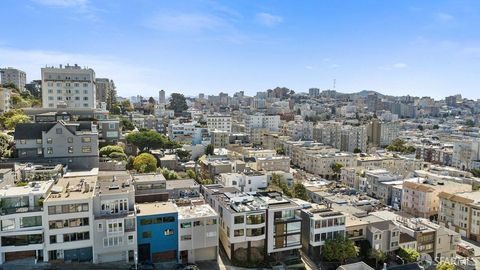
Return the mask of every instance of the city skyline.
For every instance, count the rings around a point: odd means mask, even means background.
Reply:
[[[478,3],[471,1],[454,2],[414,1],[390,2],[371,1],[357,2],[351,1],[332,3],[308,1],[301,5],[291,1],[278,2],[206,1],[166,2],[142,1],[135,6],[109,1],[98,2],[83,0],[35,0],[31,1],[5,1],[2,6],[11,9],[0,20],[5,26],[8,21],[18,21],[4,28],[4,33],[0,39],[0,65],[13,67],[26,71],[28,81],[40,78],[40,68],[60,64],[77,64],[94,68],[96,76],[114,79],[120,96],[143,95],[157,97],[159,89],[165,89],[167,93],[180,92],[190,96],[200,93],[211,94],[222,91],[231,94],[242,90],[251,95],[257,92],[284,86],[298,92],[307,92],[309,88],[331,89],[336,78],[336,90],[345,93],[357,92],[366,89],[390,95],[432,96],[437,99],[460,93],[465,97],[475,99],[480,98],[477,91],[480,50],[479,40],[474,31],[479,25]]]

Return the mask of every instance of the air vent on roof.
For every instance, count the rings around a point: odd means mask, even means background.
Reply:
[[[117,184],[111,184],[113,185],[109,186],[109,190],[115,190],[120,189],[120,186]]]

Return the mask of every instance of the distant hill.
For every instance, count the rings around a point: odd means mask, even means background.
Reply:
[[[380,97],[383,97],[384,95],[378,92],[371,90],[362,90],[362,91],[350,94],[353,95],[364,97],[366,97],[371,94],[375,94]]]

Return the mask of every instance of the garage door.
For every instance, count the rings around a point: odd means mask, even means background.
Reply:
[[[5,255],[5,261],[12,261],[27,258],[35,258],[36,256],[36,251],[34,250],[32,251],[28,251],[10,252],[6,252]]]
[[[98,255],[98,263],[117,262],[123,261],[124,263],[126,260],[126,252],[116,252],[118,253],[114,253],[104,254]]]

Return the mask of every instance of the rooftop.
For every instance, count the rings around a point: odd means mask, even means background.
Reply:
[[[150,173],[148,174],[134,174],[133,177],[134,182],[138,183],[155,182],[162,181],[166,181],[165,177],[161,174],[154,173]]]
[[[72,200],[87,199],[92,197],[94,188],[98,178],[98,168],[95,168],[89,171],[83,171],[71,172],[67,173],[61,178],[58,181],[51,189],[51,192],[44,202],[60,201],[67,200]]]
[[[48,180],[50,181],[32,182],[28,183],[28,185],[24,186],[13,186],[7,185],[0,189],[0,198],[11,197],[15,197],[26,196],[30,194],[37,195],[43,195],[47,193],[53,185],[54,181],[52,180]]]
[[[207,204],[200,204],[202,205],[181,206],[177,206],[178,211],[179,219],[188,219],[202,217],[216,217],[219,215]]]
[[[190,188],[199,188],[199,184],[193,179],[181,179],[177,180],[172,180],[166,181],[166,189],[169,190],[173,189]]]
[[[155,215],[158,214],[174,213],[178,212],[176,206],[171,202],[155,202],[153,203],[137,203],[136,206],[137,212],[137,216]]]
[[[134,192],[134,190],[131,179],[131,175],[125,171],[100,171],[97,182],[95,191],[96,195],[101,194],[116,194],[126,192],[124,193],[130,192]]]

